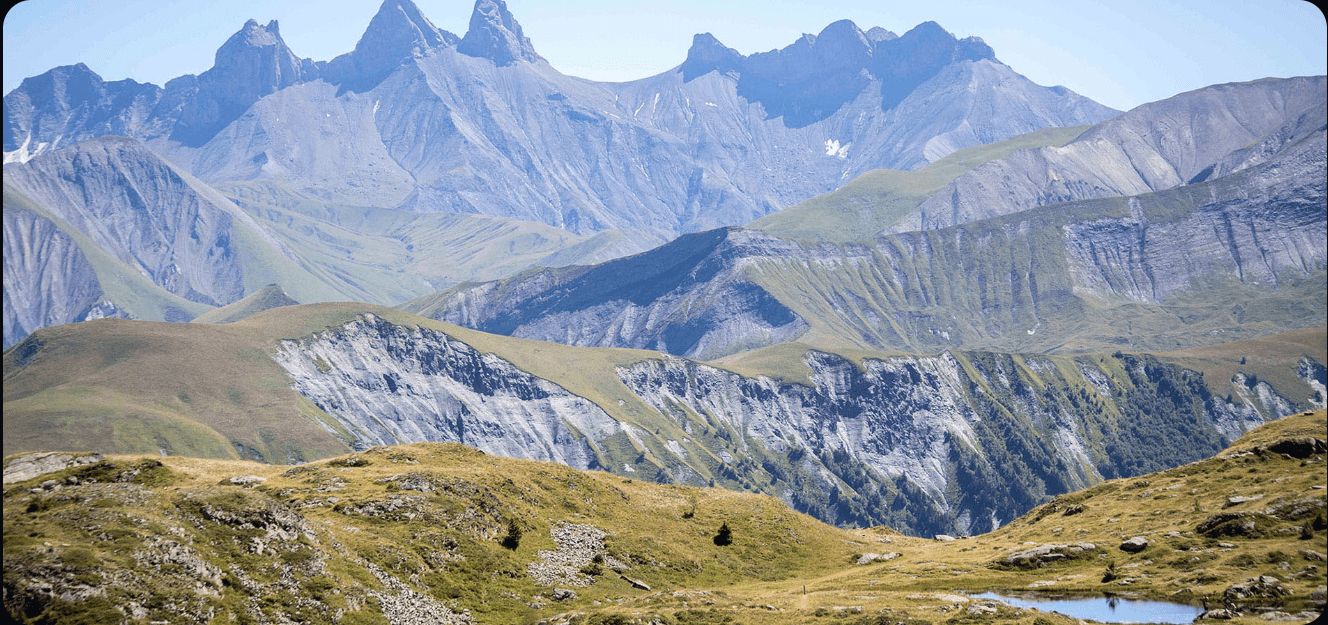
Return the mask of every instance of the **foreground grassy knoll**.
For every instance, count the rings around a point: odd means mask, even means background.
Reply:
[[[1298,414],[1256,429],[1215,458],[1138,478],[1111,481],[1057,498],[993,533],[951,541],[909,538],[884,529],[840,530],[790,510],[773,498],[723,490],[654,485],[599,472],[580,472],[552,464],[498,458],[456,445],[427,444],[385,447],[295,467],[237,461],[117,456],[8,483],[4,495],[4,609],[19,622],[329,623],[827,623],[1072,623],[1066,618],[970,600],[963,593],[987,590],[1106,592],[1228,606],[1239,621],[1263,622],[1259,610],[1306,619],[1302,610],[1322,610],[1324,583],[1324,412]],[[1135,553],[1120,549],[1122,541],[1138,536],[1148,543]],[[8,458],[7,474],[33,457]],[[717,539],[723,524],[730,528],[729,545]]]

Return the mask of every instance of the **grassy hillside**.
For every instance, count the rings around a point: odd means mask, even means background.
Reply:
[[[208,311],[191,320],[196,323],[232,323],[270,309],[287,306],[298,305],[297,301],[289,297],[279,285],[270,284],[233,303]]]
[[[344,303],[297,306],[268,311],[228,324],[175,324],[109,319],[44,329],[4,354],[4,452],[51,448],[56,441],[79,448],[110,452],[152,452],[286,462],[315,459],[350,450],[337,435],[334,421],[290,388],[290,381],[269,355],[281,339],[301,337],[345,323],[368,311],[396,323],[426,327],[448,334],[484,352],[495,353],[526,371],[551,380],[607,409],[618,419],[652,430],[678,427],[645,406],[619,382],[612,368],[658,355],[634,350],[578,348],[487,334],[373,305]]]
[[[754,221],[749,227],[790,239],[834,242],[869,241],[910,213],[923,200],[966,172],[983,163],[1003,157],[1019,149],[1064,145],[1082,133],[1088,126],[1063,128],[1050,128],[1014,137],[998,143],[975,146],[957,151],[920,169],[908,171],[884,169],[870,171],[856,178],[834,192],[817,197]]]
[[[1207,378],[1151,357],[1117,354],[1031,356],[976,352],[952,352],[956,385],[934,387],[920,378],[900,387],[919,410],[940,410],[973,424],[975,439],[935,458],[947,470],[946,493],[928,494],[856,456],[865,446],[826,451],[818,442],[825,433],[802,423],[795,437],[776,444],[760,437],[763,424],[804,418],[856,419],[868,412],[863,430],[889,433],[907,425],[908,413],[840,406],[830,391],[757,380],[725,379],[725,373],[672,360],[683,378],[704,380],[701,385],[659,396],[649,385],[628,388],[619,369],[664,357],[650,351],[584,348],[492,335],[365,304],[343,303],[280,307],[227,324],[175,324],[107,319],[42,330],[4,354],[4,452],[9,453],[71,447],[106,453],[139,453],[296,463],[344,453],[364,438],[350,435],[360,416],[387,418],[417,395],[380,394],[349,416],[335,406],[340,392],[304,397],[272,356],[284,339],[305,339],[372,313],[395,325],[442,333],[594,403],[612,419],[585,452],[594,460],[577,466],[604,467],[642,480],[714,485],[778,495],[802,510],[843,525],[891,522],[911,532],[945,532],[968,507],[1007,520],[1052,496],[1115,475],[1132,475],[1204,457],[1225,444],[1216,426],[1242,428],[1218,410],[1248,410],[1255,421],[1287,411],[1275,404],[1278,394],[1307,406],[1311,391],[1295,369],[1302,355],[1322,357],[1311,334],[1276,341],[1240,370],[1276,385],[1233,387],[1230,377]],[[723,360],[719,368],[809,385],[807,346],[790,345]],[[875,367],[934,367],[913,357],[882,364],[887,354],[866,350],[840,352],[862,372],[866,359],[877,359]],[[420,383],[466,384],[464,370],[450,370]],[[930,453],[906,440],[891,444],[890,453]],[[524,443],[506,454],[539,457],[541,446]],[[471,441],[452,430],[441,431],[441,440]],[[405,434],[375,441],[421,441],[421,436]],[[889,386],[887,375],[853,382]],[[789,417],[777,411],[779,403],[801,406]],[[1178,362],[1217,367],[1188,354]],[[1065,452],[1061,436],[1074,436],[1074,448]],[[733,388],[732,400],[707,393]],[[761,404],[773,392],[782,398],[778,404]],[[342,385],[340,374],[322,380]],[[430,351],[429,360],[449,357]]]
[[[579,472],[551,464],[495,458],[460,446],[431,444],[385,447],[293,468],[234,461],[119,456],[9,485],[4,492],[4,609],[19,622],[215,622],[456,623],[700,624],[1075,623],[1071,619],[970,600],[965,593],[989,590],[1073,591],[1220,604],[1228,588],[1260,574],[1274,576],[1286,594],[1259,599],[1229,596],[1241,622],[1257,623],[1255,605],[1291,612],[1322,605],[1324,542],[1324,412],[1295,415],[1257,429],[1218,457],[1139,478],[1112,481],[1054,500],[991,534],[948,542],[904,537],[883,528],[846,532],[793,512],[774,499],[722,490],[651,485],[599,472]],[[1010,555],[1038,545],[1093,542],[1083,555],[1037,566],[1010,565]],[[1250,531],[1211,522],[1220,513],[1253,520]],[[1117,545],[1135,535],[1150,542],[1139,554],[1122,551]],[[855,564],[863,553],[899,554],[879,563]],[[715,544],[720,525],[730,527],[730,545]],[[1284,444],[1318,438],[1320,448]],[[1232,495],[1261,497],[1229,506]]]

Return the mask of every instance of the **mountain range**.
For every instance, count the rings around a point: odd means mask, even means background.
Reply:
[[[4,98],[5,192],[28,209],[5,222],[7,231],[61,232],[60,261],[17,260],[27,251],[7,248],[5,258],[24,265],[30,289],[52,291],[52,298],[6,288],[6,347],[37,327],[111,314],[148,319],[182,319],[234,301],[275,280],[298,292],[300,301],[357,300],[393,305],[464,281],[500,278],[527,267],[593,262],[643,250],[685,233],[743,223],[833,189],[859,174],[881,167],[916,168],[961,149],[1047,128],[1098,122],[1116,113],[1061,87],[1039,87],[1000,62],[979,38],[958,39],[931,22],[900,35],[839,21],[780,50],[746,56],[700,34],[678,68],[628,83],[599,83],[563,75],[541,58],[501,0],[478,1],[465,37],[438,30],[407,0],[385,1],[353,51],[326,62],[300,58],[283,42],[277,22],[249,21],[218,49],[213,68],[156,86],[128,80],[106,82],[84,65],[64,66],[25,80]],[[200,204],[199,214],[167,225],[138,218],[139,210],[165,211],[181,202]],[[94,232],[70,211],[93,211],[122,223],[118,235]],[[158,188],[142,196],[97,193],[106,176],[125,179],[125,186]],[[257,250],[224,250],[231,236],[260,239]],[[112,160],[95,142],[121,136]],[[254,255],[270,259],[267,270],[253,265]],[[127,281],[110,278],[108,272],[138,274]],[[113,270],[103,265],[106,254],[118,260]]]
[[[909,351],[968,348],[1032,351],[1111,348],[1169,349],[1325,322],[1325,137],[1324,78],[1315,77],[1218,86],[1146,105],[1086,130],[1062,146],[1017,149],[964,172],[967,163],[1007,151],[999,144],[977,148],[977,159],[962,151],[918,171],[877,179],[866,176],[837,192],[751,225],[687,235],[651,251],[593,266],[534,270],[500,281],[465,285],[409,303],[408,310],[486,331],[573,344],[646,348],[706,359],[794,340],[825,348],[894,349]],[[950,209],[947,228],[934,218],[915,232],[887,233],[845,242],[840,234],[863,224],[905,223],[944,202],[982,207],[982,216]],[[1111,172],[1129,172],[1115,189],[1104,185]],[[1133,148],[1141,135],[1167,150]],[[1155,193],[1141,179],[1149,170],[1138,162],[1150,163]],[[1008,195],[1003,199],[983,191],[996,186]],[[1211,132],[1190,134],[1202,121]],[[1056,181],[1035,187],[1033,179]]]
[[[1211,456],[1253,426],[1324,404],[1328,82],[1320,75],[1209,86],[1119,113],[1060,87],[1039,87],[999,61],[988,45],[926,22],[901,35],[840,20],[779,50],[745,55],[702,33],[677,68],[633,82],[600,83],[563,75],[544,61],[501,0],[479,0],[464,37],[436,29],[409,0],[386,0],[353,50],[326,62],[300,58],[284,44],[277,23],[248,22],[219,48],[212,69],[157,85],[104,80],[80,64],[29,78],[4,98],[4,453],[64,449],[303,463],[379,446],[456,441],[495,454],[612,472],[624,478],[770,493],[797,509],[843,527],[888,524],[913,535],[988,533],[1058,494]]]

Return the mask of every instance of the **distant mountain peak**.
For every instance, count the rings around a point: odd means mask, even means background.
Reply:
[[[916,88],[948,65],[965,61],[995,60],[994,50],[980,39],[975,37],[959,39],[935,22],[929,21],[917,25],[901,36],[876,43],[872,70],[885,84],[882,91],[884,108],[891,109]]]
[[[411,51],[420,51],[455,44],[456,36],[436,28],[423,14],[411,0],[385,0],[373,18],[355,48],[357,54],[372,48],[384,47],[407,56]]]
[[[231,36],[218,50],[216,54],[216,61],[219,65],[227,53],[238,48],[253,48],[277,46],[286,47],[280,36],[277,20],[272,20],[265,27],[254,19],[249,19],[244,24],[241,29]]]
[[[340,56],[329,63],[325,77],[330,81],[355,91],[364,91],[373,88],[406,61],[423,55],[430,50],[454,45],[460,40],[455,34],[436,28],[410,0],[385,0],[371,21],[352,52]]]
[[[213,67],[197,77],[196,99],[182,109],[177,125],[172,131],[172,138],[191,146],[199,146],[209,140],[226,125],[243,113],[254,102],[266,95],[312,78],[316,72],[312,62],[301,59],[286,45],[279,33],[278,23],[274,20],[264,25],[251,18],[217,50]]]
[[[543,60],[535,51],[530,41],[524,35],[521,27],[508,9],[504,0],[477,0],[469,24],[469,29],[457,48],[459,51],[470,56],[490,59],[500,66],[509,65],[517,61],[538,62]]]
[[[865,34],[868,39],[874,42],[889,41],[899,37],[893,32],[881,27],[875,26],[867,30]]]
[[[22,83],[22,89],[51,95],[53,91],[65,89],[72,85],[83,85],[90,86],[103,84],[103,79],[84,63],[80,62],[72,65],[57,66],[39,75],[25,78]]]
[[[814,45],[818,56],[828,61],[854,65],[865,64],[873,53],[873,43],[853,21],[845,19],[834,22],[826,26],[815,38]]]
[[[718,71],[722,73],[730,71],[740,71],[742,61],[744,57],[736,50],[726,46],[710,33],[695,34],[686,59],[681,67],[685,81],[689,81],[711,71]]]

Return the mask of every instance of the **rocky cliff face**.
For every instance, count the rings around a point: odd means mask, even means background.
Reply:
[[[672,425],[668,428],[627,423],[615,405],[602,406],[439,332],[396,325],[367,314],[354,322],[281,345],[275,357],[298,391],[334,418],[354,447],[424,441],[462,442],[500,455],[547,460],[682,483],[714,482],[775,494],[800,509],[841,525],[887,523],[919,533],[988,531],[1051,496],[1114,477],[1134,475],[1206,457],[1250,427],[1296,410],[1297,404],[1266,383],[1243,376],[1209,387],[1197,373],[1144,356],[1053,358],[980,353],[864,360],[860,365],[833,354],[807,352],[804,361],[811,371],[810,385],[748,377],[681,358],[647,359],[618,367],[617,376],[630,393]]]
[[[233,259],[234,216],[195,190],[175,171],[136,141],[108,138],[45,154],[21,166],[5,168],[5,183],[52,211],[59,218],[116,256],[120,261],[143,272],[152,282],[169,292],[189,300],[209,304],[227,303],[244,296],[240,268]]]
[[[7,261],[4,266],[3,343],[5,349],[38,328],[83,320],[95,315],[98,305],[103,302],[101,288],[94,270],[86,257],[69,236],[57,228],[50,220],[17,205],[10,205],[7,199],[3,217],[3,252]]]
[[[1031,502],[1105,478],[1133,475],[1209,455],[1235,436],[1269,418],[1290,413],[1294,408],[1266,383],[1237,379],[1231,383],[1244,391],[1231,403],[1211,395],[1192,372],[1131,355],[1107,360],[1079,359],[1069,369],[1049,359],[991,354],[865,360],[861,367],[838,356],[811,352],[806,357],[814,385],[782,384],[763,377],[754,379],[684,360],[649,361],[619,370],[625,384],[663,414],[672,415],[691,431],[696,414],[704,424],[734,432],[740,454],[724,459],[742,470],[767,471],[775,477],[771,489],[796,507],[840,523],[871,523],[885,519],[917,531],[985,532],[1023,512]]]
[[[456,44],[460,40],[456,35],[437,28],[409,1],[386,0],[382,5],[352,52],[338,57],[328,63],[323,74],[327,81],[353,91],[364,91],[374,87],[403,64],[422,56],[431,50]]]
[[[356,448],[409,441],[457,442],[505,456],[554,461],[578,468],[599,468],[596,447],[619,430],[619,424],[594,403],[570,393],[550,381],[527,374],[501,358],[481,352],[440,332],[394,325],[367,314],[362,319],[301,341],[285,341],[275,358],[293,380],[296,389],[337,420]]]
[[[1328,84],[1323,77],[1302,77],[1217,85],[1144,105],[1094,127],[1064,147],[1020,151],[972,170],[922,203],[913,215],[894,227],[894,232],[937,228],[1056,203],[1103,197],[1125,196],[1164,190],[1230,173],[1266,160],[1281,149],[1323,131],[1326,122],[1324,105]]]

